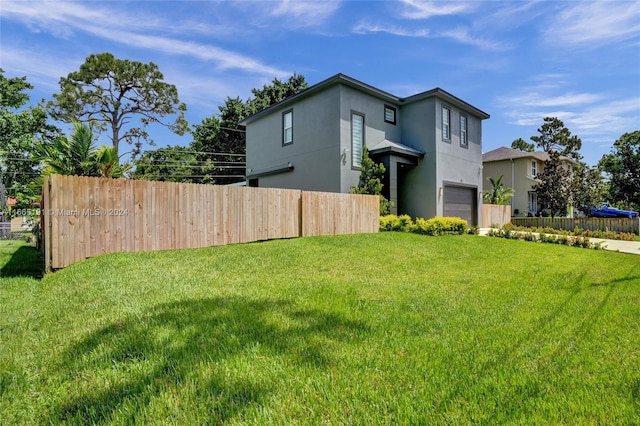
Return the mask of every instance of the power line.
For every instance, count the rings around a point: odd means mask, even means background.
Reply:
[[[181,152],[186,153],[203,154],[207,155],[224,156],[235,156],[246,157],[246,153],[244,154],[240,153],[222,152],[215,152],[199,151],[187,149],[181,149],[180,153]],[[22,153],[18,151],[12,151],[0,150],[0,154],[15,154],[19,155]],[[153,150],[148,150],[143,152],[143,154],[149,152],[156,152],[163,149],[167,149],[167,147],[160,148]],[[180,148],[187,148],[185,147],[177,147]]]

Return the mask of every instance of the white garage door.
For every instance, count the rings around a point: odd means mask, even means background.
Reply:
[[[448,186],[444,186],[444,216],[448,216],[459,217],[466,220],[470,226],[477,225],[477,215],[476,192],[475,188]]]

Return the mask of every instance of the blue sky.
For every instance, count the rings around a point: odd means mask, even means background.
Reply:
[[[168,82],[177,86],[181,100],[187,104],[189,122],[193,125],[214,114],[227,96],[247,99],[252,88],[269,84],[274,77],[286,79],[294,72],[304,75],[310,85],[340,72],[398,96],[409,96],[438,86],[492,115],[483,125],[483,152],[509,144],[519,136],[528,141],[547,116],[558,116],[583,142],[582,153],[588,163],[595,164],[621,134],[640,129],[640,1],[583,2],[565,1],[468,2],[368,1],[119,1],[47,2],[1,0],[0,66],[7,77],[24,76],[35,86],[31,100],[49,99],[59,90],[58,79],[79,68],[90,53],[112,52],[117,58],[156,63]],[[189,145],[191,136],[178,137],[157,126],[149,132],[159,145]]]

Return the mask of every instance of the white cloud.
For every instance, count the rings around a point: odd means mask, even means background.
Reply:
[[[263,31],[268,29],[271,33],[296,31],[302,29],[316,31],[321,31],[326,23],[340,8],[342,4],[341,0],[319,1],[282,0],[264,1],[251,1],[237,0],[233,2],[222,2],[227,8],[226,14],[227,18],[235,22],[242,21],[243,36],[248,36],[247,32],[258,30]]]
[[[125,31],[116,31],[112,29],[93,27],[84,27],[86,31],[111,41],[122,42],[126,39],[126,43],[139,48],[141,47],[175,55],[183,55],[205,61],[217,62],[217,68],[223,70],[236,69],[276,77],[282,77],[291,73],[290,72],[269,66],[249,57],[211,45],[207,45],[157,36],[144,35]]]
[[[494,41],[486,39],[476,34],[472,34],[468,28],[460,26],[454,29],[450,29],[441,32],[436,36],[440,37],[449,38],[457,42],[478,47],[484,50],[504,50],[509,48],[509,44],[501,41]]]
[[[179,40],[180,39],[148,34],[154,29],[175,28],[175,26],[152,17],[145,19],[119,11],[88,7],[84,3],[48,2],[8,2],[3,5],[3,14],[47,32],[56,27],[53,35],[70,34],[79,31],[128,46],[147,49],[180,56],[189,56],[204,61],[217,63],[217,67],[222,70],[235,69],[275,77],[280,77],[291,74],[287,71],[269,66],[253,58],[211,45]]]
[[[408,19],[428,19],[435,16],[440,16],[460,14],[470,12],[475,9],[476,5],[472,3],[460,2],[446,2],[405,0],[401,0],[402,7],[400,11],[401,16]]]
[[[617,100],[601,103],[594,105],[579,113],[572,119],[571,123],[575,124],[576,128],[587,131],[591,134],[606,134],[614,131],[618,136],[624,132],[636,130],[640,121],[640,97]]]
[[[490,19],[487,21],[490,25],[513,26],[522,25],[522,23],[535,19],[541,14],[543,13],[542,9],[536,7],[542,1],[538,0],[532,1],[520,1],[512,3],[506,3],[502,2],[498,3],[493,3],[498,6],[495,12],[490,15]]]
[[[503,50],[508,48],[508,44],[503,42],[488,40],[480,36],[472,34],[468,28],[463,27],[459,27],[442,31],[435,31],[425,28],[410,29],[403,26],[385,25],[362,22],[352,28],[352,32],[356,34],[383,33],[401,37],[422,38],[445,38],[450,39],[458,43],[470,45],[478,47],[484,50]]]
[[[338,10],[340,6],[340,1],[309,1],[281,0],[276,7],[271,10],[270,15],[278,18],[283,17],[287,18],[287,25],[291,28],[296,28],[312,26],[317,26],[321,24]]]
[[[378,33],[385,33],[397,36],[410,37],[429,37],[430,33],[428,29],[416,29],[412,30],[398,26],[390,26],[367,23],[363,23],[357,24],[351,31],[357,34]]]
[[[149,29],[157,26],[152,19],[142,19],[122,13],[94,6],[86,7],[84,3],[72,2],[49,2],[3,1],[2,8],[3,15],[17,20],[29,25],[32,30],[49,32],[55,36],[64,37],[73,33],[74,28],[83,23],[110,28],[122,28],[131,27]]]
[[[36,89],[49,91],[53,92],[59,90],[58,82],[61,76],[65,76],[70,72],[78,68],[79,64],[74,58],[62,58],[54,52],[46,51],[31,51],[29,55],[25,55],[23,50],[9,46],[2,45],[2,63],[0,67],[4,69],[5,73],[15,76],[27,76],[27,81],[33,85]],[[32,101],[37,101],[40,99],[32,99]]]
[[[566,2],[567,7],[552,20],[543,35],[547,41],[570,46],[579,45],[585,47],[598,47],[605,44],[627,40],[640,37],[640,1],[608,1],[606,2]]]
[[[596,93],[584,92],[573,92],[566,90],[566,86],[573,84],[564,74],[548,73],[532,77],[534,85],[521,89],[518,93],[496,99],[496,104],[502,109],[507,122],[517,126],[528,127],[530,132],[542,125],[544,117],[556,117],[563,121],[566,127],[585,142],[602,144],[603,140],[613,142],[622,134],[637,129],[640,122],[640,96],[617,95],[609,92]]]
[[[504,100],[505,103],[515,105],[531,107],[549,107],[572,106],[577,106],[594,103],[602,98],[602,96],[590,93],[569,93],[556,96],[546,96],[541,93],[530,92],[525,94],[509,98]]]
[[[556,117],[563,121],[566,127],[581,138],[592,139],[605,137],[614,140],[623,133],[636,129],[640,120],[640,97],[617,100],[606,99],[605,95],[588,94],[570,95],[563,95],[546,98],[541,94],[530,94],[530,95],[511,97],[508,101],[500,100],[506,110],[505,115],[511,118],[510,124],[521,126],[539,126],[543,121],[544,117]]]

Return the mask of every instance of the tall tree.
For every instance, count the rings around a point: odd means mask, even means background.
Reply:
[[[522,138],[518,138],[512,142],[511,147],[513,149],[519,150],[525,152],[533,152],[535,148],[534,144],[528,143],[524,140]]]
[[[589,216],[592,207],[604,199],[605,193],[605,189],[601,174],[597,167],[591,167],[583,162],[579,162],[573,169],[573,174],[571,178],[571,186],[572,202],[573,206],[584,214]]]
[[[41,185],[37,184],[42,167],[32,154],[36,145],[52,140],[61,133],[55,126],[47,124],[47,116],[44,108],[40,106],[25,108],[30,98],[27,91],[33,89],[32,85],[28,83],[25,77],[6,78],[2,69],[0,69],[0,183],[5,189],[5,204],[0,206],[0,211],[7,212],[6,199],[11,198],[17,199],[17,208],[28,208],[30,204],[38,199],[41,193]]]
[[[623,207],[637,211],[640,211],[640,129],[624,134],[614,143],[611,154],[605,154],[599,162],[600,169],[608,174],[608,189],[609,201]]]
[[[153,142],[146,131],[147,126],[152,123],[158,123],[164,125],[177,134],[181,135],[188,131],[188,125],[184,117],[186,106],[179,101],[177,88],[173,85],[166,83],[156,64],[151,62],[147,64],[135,61],[117,59],[111,53],[102,53],[89,55],[78,71],[70,73],[59,81],[61,92],[53,95],[55,100],[48,104],[48,109],[54,118],[67,122],[76,121],[95,124],[100,132],[109,130],[113,147],[118,155],[120,142],[124,141],[135,146],[134,152],[139,152],[143,141]],[[139,119],[140,126],[129,126],[132,120]],[[169,116],[176,116],[172,121],[162,121]]]
[[[177,146],[173,147],[169,146],[167,147],[146,151],[142,156],[135,160],[135,170],[130,177],[135,179],[159,181],[180,182],[192,183],[199,179],[199,170],[195,154],[190,148]]]
[[[200,182],[207,183],[225,184],[241,181],[245,174],[246,135],[244,129],[238,125],[239,121],[295,94],[308,87],[303,75],[293,74],[286,82],[275,78],[270,85],[266,85],[261,89],[252,89],[253,96],[244,102],[239,98],[227,98],[224,105],[219,107],[219,115],[206,118],[200,124],[192,126],[194,139],[190,146],[197,154],[197,160],[200,165]]]
[[[537,200],[541,207],[549,211],[552,217],[560,215],[565,216],[572,199],[572,173],[567,165],[567,159],[562,156],[575,160],[580,160],[581,156],[578,151],[581,147],[581,139],[574,135],[567,129],[562,121],[555,117],[545,117],[543,125],[538,130],[539,135],[530,137],[538,146],[549,154],[549,159],[545,161],[543,171],[537,175],[538,182],[532,187],[537,194]]]
[[[571,133],[565,126],[563,122],[556,117],[545,117],[543,125],[538,129],[539,135],[530,137],[541,149],[547,152],[556,151],[565,156],[570,157],[576,160],[580,160],[581,156],[578,152],[582,144],[581,139]]]
[[[561,159],[559,152],[552,150],[549,153],[549,159],[545,162],[543,171],[537,174],[537,178],[539,182],[533,185],[533,189],[536,193],[538,202],[542,209],[548,210],[553,217],[566,215],[571,197],[570,177],[570,173]]]
[[[253,98],[247,100],[247,115],[256,113],[272,105],[298,93],[308,87],[305,76],[295,73],[286,81],[282,81],[277,78],[273,79],[272,84],[268,85],[264,85],[262,89],[252,89]]]

